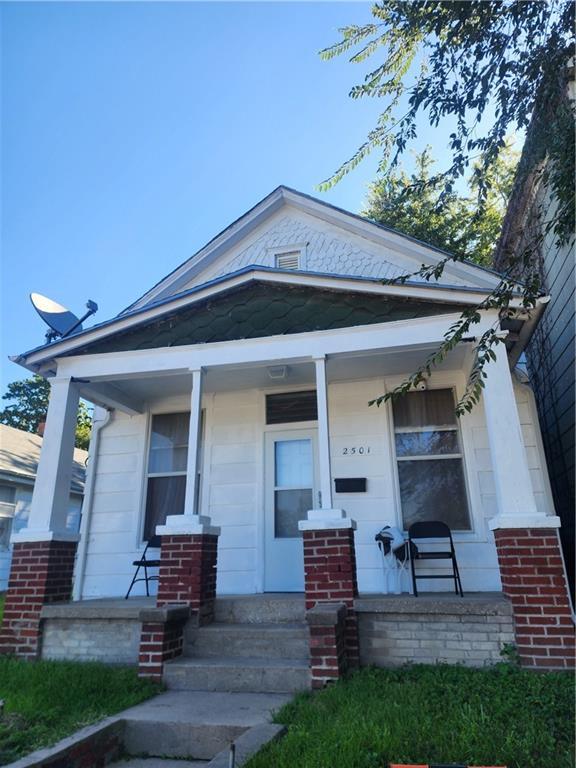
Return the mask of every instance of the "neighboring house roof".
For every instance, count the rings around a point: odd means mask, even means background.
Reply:
[[[2,480],[15,482],[19,481],[28,485],[34,485],[43,439],[38,435],[20,430],[10,426],[0,424],[0,476]],[[71,490],[77,493],[83,493],[88,455],[88,451],[74,448],[74,457]]]

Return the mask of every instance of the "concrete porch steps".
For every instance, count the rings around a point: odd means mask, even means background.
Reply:
[[[264,659],[307,659],[309,643],[307,625],[303,623],[265,623],[260,624],[240,623],[236,624],[220,622],[198,628],[192,628],[187,632],[184,651],[184,656],[209,658],[223,656],[242,658],[258,657]]]
[[[182,657],[164,665],[164,682],[170,690],[276,693],[289,693],[307,689],[311,686],[308,659],[264,659],[257,657]]]
[[[253,624],[303,623],[305,619],[305,602],[304,595],[299,593],[266,593],[262,594],[218,597],[215,604],[215,614],[214,619],[216,623]]]
[[[304,595],[299,594],[263,594],[257,595],[224,597],[216,599],[214,623],[199,627],[190,622],[185,631],[184,655],[164,665],[164,683],[172,690],[255,693],[291,693],[310,688],[309,651],[309,637],[305,617]]]

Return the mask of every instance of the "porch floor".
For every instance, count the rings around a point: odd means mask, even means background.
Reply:
[[[447,592],[420,593],[418,597],[408,594],[384,594],[377,593],[361,594],[355,601],[355,609],[361,613],[413,613],[417,609],[418,613],[439,614],[449,611],[451,613],[510,613],[510,603],[501,592],[485,592],[467,593],[463,597]],[[86,599],[78,601],[45,605],[42,610],[42,618],[67,619],[127,619],[138,620],[141,609],[155,606],[155,596],[124,599],[120,597]],[[237,603],[250,603],[255,607],[260,603],[264,604],[269,601],[288,601],[299,602],[304,600],[304,593],[261,593],[257,594],[222,595],[217,597],[217,601],[233,601]]]

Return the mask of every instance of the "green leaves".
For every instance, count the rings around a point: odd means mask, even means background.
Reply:
[[[378,405],[405,392],[422,381],[477,324],[482,309],[497,309],[506,318],[516,280],[521,280],[521,304],[528,309],[534,306],[540,289],[539,256],[543,242],[552,234],[559,245],[571,238],[575,228],[574,168],[575,158],[574,105],[567,96],[569,72],[574,60],[575,4],[569,0],[550,0],[546,2],[518,2],[514,0],[470,0],[463,2],[382,0],[372,7],[374,23],[342,30],[342,40],[321,53],[325,59],[347,52],[354,63],[376,60],[362,83],[351,90],[352,98],[382,98],[382,111],[376,125],[358,151],[319,186],[326,191],[376,149],[380,154],[379,177],[372,187],[366,214],[376,220],[452,253],[435,264],[396,279],[401,285],[410,279],[439,280],[448,261],[469,258],[483,264],[490,264],[512,185],[531,181],[532,189],[546,188],[555,204],[540,214],[537,231],[528,233],[509,260],[505,277],[484,303],[460,318],[439,347],[401,386],[371,402]],[[416,173],[410,177],[398,169],[402,154],[411,147],[423,118],[433,127],[450,122],[450,163],[440,171],[432,173],[429,153],[422,153]],[[459,414],[468,412],[480,397],[491,353],[499,341],[497,321],[494,328],[484,333],[478,343],[466,393],[458,407]],[[507,136],[529,128],[516,179],[514,163],[510,162]],[[472,196],[464,198],[454,192],[457,183],[468,174]]]
[[[40,423],[44,422],[47,414],[50,392],[50,382],[37,374],[30,378],[8,384],[6,393],[2,396],[2,400],[13,401],[0,411],[0,423],[28,432],[37,433]],[[76,448],[88,449],[90,439],[92,422],[91,414],[86,404],[82,400],[79,404],[76,433]]]

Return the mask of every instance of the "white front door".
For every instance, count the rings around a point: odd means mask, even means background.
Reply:
[[[304,592],[304,573],[302,536],[298,528],[298,521],[306,519],[308,510],[317,506],[317,431],[308,429],[266,433],[265,464],[265,591],[292,592]]]

